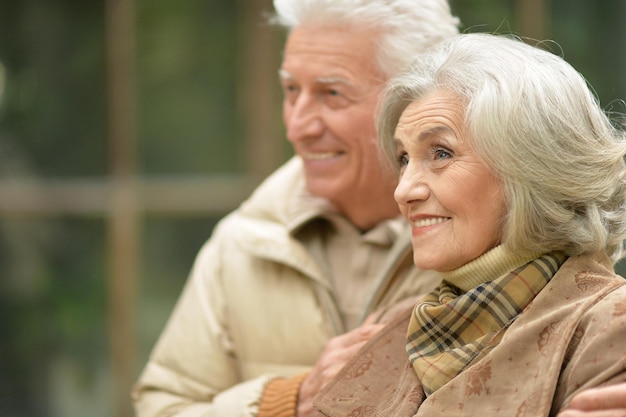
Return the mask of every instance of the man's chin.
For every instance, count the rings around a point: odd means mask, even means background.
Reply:
[[[337,185],[335,179],[331,178],[323,178],[325,179],[316,178],[312,179],[307,177],[306,182],[306,187],[308,192],[312,195],[318,197],[325,198],[332,201],[337,199],[342,194],[341,190],[337,190]]]

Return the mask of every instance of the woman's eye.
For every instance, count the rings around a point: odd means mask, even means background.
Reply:
[[[434,148],[433,151],[434,158],[435,160],[448,159],[452,157],[453,156],[452,152],[442,148]]]
[[[407,165],[408,165],[409,160],[408,156],[406,152],[403,152],[399,154],[397,158],[399,166],[403,167]]]

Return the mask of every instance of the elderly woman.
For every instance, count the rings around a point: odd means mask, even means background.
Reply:
[[[398,168],[400,179],[394,197],[411,226],[415,265],[443,273],[443,284],[373,338],[317,397],[316,406],[327,416],[553,416],[566,407],[573,395],[588,388],[626,381],[626,280],[614,274],[614,264],[621,258],[626,232],[626,137],[606,117],[583,79],[570,65],[555,55],[512,38],[483,34],[466,34],[447,41],[417,61],[407,73],[391,80],[379,112],[379,141]]]

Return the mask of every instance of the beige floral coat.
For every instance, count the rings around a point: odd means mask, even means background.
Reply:
[[[315,405],[327,416],[374,417],[437,416],[511,416],[522,417],[554,416],[567,405],[573,395],[584,389],[626,381],[626,280],[614,274],[610,261],[604,256],[582,256],[568,259],[550,282],[507,331],[500,344],[476,363],[472,363],[459,375],[426,399],[419,381],[408,361],[404,343],[410,312],[406,311],[402,318],[391,323],[362,349],[359,356],[345,367],[340,373],[316,398]]]

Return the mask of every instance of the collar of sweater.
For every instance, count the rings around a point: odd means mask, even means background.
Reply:
[[[466,264],[452,271],[442,272],[443,280],[466,292],[479,285],[485,282],[491,281],[541,256],[541,253],[519,255],[509,252],[501,244]]]

